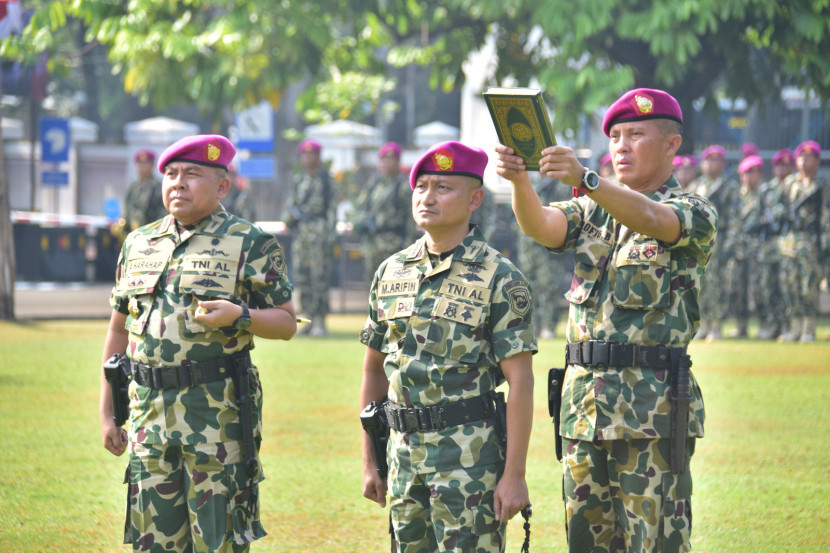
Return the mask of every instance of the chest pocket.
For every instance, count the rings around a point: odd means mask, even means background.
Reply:
[[[125,325],[126,329],[135,334],[143,334],[153,305],[153,300],[158,283],[163,272],[166,268],[171,255],[175,246],[172,240],[138,236],[130,249],[124,269],[124,274],[117,283],[116,290],[120,296],[129,298],[128,306],[129,312]]]
[[[482,345],[485,339],[483,326],[487,315],[487,305],[471,303],[455,298],[438,295],[435,299],[426,333],[426,340],[424,346],[424,350],[432,354],[466,363],[471,363],[477,361],[482,351]]]
[[[241,255],[243,236],[220,236],[196,235],[191,238],[181,263],[181,275],[179,283],[179,289],[181,293],[189,293],[200,298],[209,299],[230,299],[234,297]]]
[[[582,304],[588,301],[594,289],[606,268],[612,248],[611,244],[595,238],[587,238],[576,247],[574,255],[574,272],[570,288],[566,295],[568,301],[575,304]]]
[[[653,240],[626,242],[619,250],[615,262],[614,304],[620,308],[641,309],[663,309],[670,306],[671,253]]]

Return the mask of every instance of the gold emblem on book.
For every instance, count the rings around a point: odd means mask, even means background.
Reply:
[[[533,138],[532,130],[527,124],[519,122],[511,124],[510,129],[511,134],[516,140],[523,141],[527,141]]]

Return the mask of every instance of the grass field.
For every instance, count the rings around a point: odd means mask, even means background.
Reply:
[[[706,438],[700,441],[691,467],[695,477],[693,551],[713,553],[811,552],[830,550],[830,444],[825,431],[830,420],[830,341],[807,345],[728,340],[713,344],[693,342],[694,372],[703,389],[707,408]],[[0,480],[0,552],[98,552],[130,550],[119,544],[126,488],[121,484],[126,458],[115,458],[101,447],[97,415],[100,352],[106,328],[105,321],[0,323],[0,434],[2,446]],[[386,512],[361,497],[360,440],[358,395],[363,348],[356,339],[362,316],[331,316],[331,336],[323,341],[300,337],[288,342],[258,341],[253,356],[261,371],[265,392],[265,431],[262,460],[267,479],[262,486],[263,523],[269,535],[251,548],[259,552],[363,552],[388,550]],[[543,340],[534,362],[537,380],[534,428],[529,456],[528,478],[534,509],[531,550],[535,552],[565,552],[561,495],[561,468],[553,452],[553,431],[544,401],[546,368],[562,364],[563,340]],[[519,551],[522,525],[515,519],[509,530],[508,551]],[[818,334],[828,334],[825,323]]]

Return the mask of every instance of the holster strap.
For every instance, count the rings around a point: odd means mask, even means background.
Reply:
[[[234,374],[234,368],[239,365],[247,367],[250,363],[250,353],[246,350],[229,356],[225,356],[210,360],[197,362],[188,362],[175,366],[152,366],[130,360],[130,368],[137,383],[154,389],[184,388],[231,378]]]
[[[400,408],[387,404],[385,408],[386,418],[390,428],[406,433],[418,431],[422,432],[435,431],[458,425],[482,420],[493,416],[496,410],[495,399],[496,392],[491,392],[484,395],[449,403],[423,407]]]
[[[653,369],[670,369],[672,364],[671,352],[685,354],[686,348],[672,348],[665,346],[650,346],[627,343],[619,343],[594,340],[566,344],[566,364],[570,364],[586,366],[602,366],[618,368],[625,367],[635,367]]]

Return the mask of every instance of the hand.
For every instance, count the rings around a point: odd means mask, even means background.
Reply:
[[[363,496],[377,503],[382,507],[386,507],[386,502],[387,484],[385,480],[381,479],[374,464],[370,467],[364,467],[363,484]]]
[[[512,477],[504,475],[498,483],[494,495],[494,511],[496,520],[503,521],[508,521],[530,503],[527,485],[524,478]]]
[[[585,169],[576,156],[575,152],[570,148],[558,145],[547,148],[541,152],[543,157],[540,160],[540,173],[548,177],[557,179],[562,183],[572,187],[580,187]]]
[[[242,307],[227,300],[213,300],[211,301],[198,301],[198,307],[195,311],[195,320],[205,324],[210,327],[216,329],[216,328],[232,326],[242,313]]]
[[[529,179],[524,161],[520,156],[514,155],[514,150],[504,145],[498,145],[495,150],[499,154],[496,164],[496,171],[498,175],[512,182],[518,182],[522,180]]]
[[[116,456],[121,456],[126,450],[128,442],[128,438],[126,430],[120,427],[116,427],[114,422],[110,420],[108,424],[102,424],[102,432],[103,444],[106,449]]]

